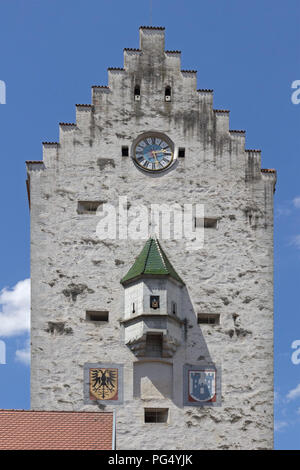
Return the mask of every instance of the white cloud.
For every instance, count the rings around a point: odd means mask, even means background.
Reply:
[[[295,235],[297,236],[292,237],[291,241],[291,245],[292,245],[296,246],[296,248],[300,249],[300,235]]]
[[[275,421],[274,424],[274,430],[277,431],[281,431],[286,427],[288,426],[288,423],[285,421]]]
[[[300,384],[298,384],[297,387],[289,391],[286,397],[287,397],[287,400],[292,400],[300,397]]]
[[[19,282],[11,289],[5,288],[0,291],[0,337],[16,336],[25,332],[29,331],[30,327],[30,279],[26,279]]]
[[[16,351],[15,361],[20,362],[26,365],[30,365],[30,342],[29,339],[26,343],[26,344],[25,348],[17,350]]]
[[[292,213],[291,209],[282,205],[281,206],[277,206],[275,209],[275,217],[288,216]]]
[[[300,196],[297,197],[293,199],[293,204],[295,208],[300,208]]]

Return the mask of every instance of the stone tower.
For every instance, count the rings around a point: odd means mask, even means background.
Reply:
[[[276,180],[275,170],[261,168],[261,155],[259,150],[245,150],[245,131],[229,129],[229,110],[213,110],[213,91],[197,89],[196,70],[180,70],[180,51],[164,51],[165,28],[140,27],[140,49],[124,49],[124,68],[108,68],[108,86],[92,86],[92,104],[77,104],[75,123],[60,123],[59,143],[43,143],[43,161],[27,161],[29,198],[31,207],[32,349],[31,408],[37,410],[116,410],[117,449],[264,449],[273,447],[273,196]],[[195,237],[180,236],[175,220],[184,220],[188,211],[194,229],[204,233],[204,242],[196,246]],[[169,220],[164,212],[159,231],[148,213],[153,206],[160,209],[174,208]],[[195,211],[196,206],[205,208],[202,215]],[[105,219],[108,233],[103,235]],[[170,235],[165,227],[169,221]]]

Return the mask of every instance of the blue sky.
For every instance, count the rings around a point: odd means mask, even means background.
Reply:
[[[123,47],[138,47],[138,27],[150,24],[150,0],[0,0],[0,40],[1,48],[0,79],[6,83],[6,104],[0,104],[1,208],[2,212],[0,290],[0,339],[6,343],[6,364],[0,364],[0,408],[29,408],[28,322],[28,301],[30,266],[29,239],[29,213],[25,183],[25,160],[40,160],[42,156],[41,141],[58,141],[58,122],[73,122],[75,117],[75,103],[90,103],[90,85],[107,85],[107,66],[123,67]],[[276,423],[275,444],[277,449],[300,449],[300,365],[292,362],[292,343],[300,338],[299,292],[300,232],[300,161],[299,144],[300,104],[292,104],[292,81],[300,80],[300,4],[298,0],[253,0],[249,3],[238,0],[152,0],[152,25],[166,26],[166,49],[178,49],[182,51],[182,69],[198,69],[198,88],[214,88],[214,108],[230,109],[230,129],[246,129],[246,148],[262,148],[262,167],[278,169],[278,180],[275,201],[275,358]]]

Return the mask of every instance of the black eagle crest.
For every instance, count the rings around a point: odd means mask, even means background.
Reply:
[[[102,399],[106,399],[107,392],[112,392],[116,389],[117,381],[117,371],[113,369],[95,369],[91,371],[92,389],[100,395]]]

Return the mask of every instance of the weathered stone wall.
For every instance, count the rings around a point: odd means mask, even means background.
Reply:
[[[60,410],[95,410],[95,406],[83,404],[83,367],[85,363],[124,363],[124,404],[116,406],[117,426],[117,449],[252,449],[271,448],[273,444],[273,207],[274,173],[261,172],[259,152],[244,150],[245,133],[229,131],[229,112],[212,110],[212,91],[196,91],[196,73],[180,70],[180,53],[164,52],[164,31],[159,29],[140,29],[141,50],[124,50],[124,70],[108,70],[109,87],[92,87],[92,106],[76,106],[76,125],[60,125],[60,144],[44,144],[43,164],[29,164],[31,211],[32,340],[31,408],[35,409]],[[101,240],[95,235],[99,216],[77,214],[77,202],[86,200],[118,203],[119,196],[127,196],[129,204],[200,203],[205,205],[205,214],[219,218],[217,229],[205,229],[204,249],[189,252],[185,240],[160,240],[168,257],[186,284],[180,318],[186,319],[182,343],[173,357],[162,361],[170,364],[173,394],[163,392],[168,388],[164,378],[157,394],[144,382],[141,397],[134,396],[134,365],[138,360],[124,343],[122,327],[124,291],[120,281],[143,247],[145,240]],[[179,147],[185,147],[185,159],[179,159],[171,169],[158,177],[137,170],[130,157],[121,157],[121,146],[129,146],[136,137],[149,130],[164,132]],[[220,364],[222,371],[222,407],[183,407],[183,364]],[[144,407],[169,408],[169,424],[144,424]],[[109,310],[109,323],[99,325],[85,320],[85,310]],[[220,313],[220,325],[197,325],[197,312]],[[133,90],[137,81],[141,88],[141,101],[133,101]],[[164,102],[165,85],[172,86],[172,101]],[[147,387],[152,390],[147,399]]]

